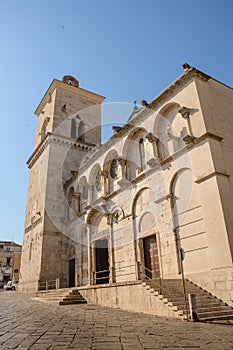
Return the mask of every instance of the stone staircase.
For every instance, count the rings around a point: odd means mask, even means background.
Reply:
[[[82,304],[88,303],[86,301],[82,296],[77,289],[69,288],[66,288],[62,289],[57,289],[37,292],[36,300],[42,301],[44,302],[53,303],[61,305]]]
[[[64,298],[63,299],[63,300],[59,302],[59,305],[63,305],[80,304],[86,304],[87,302],[79,292],[77,289],[70,291],[69,295]]]
[[[186,293],[189,294],[195,294],[196,300],[196,307],[193,316],[194,320],[203,321],[222,320],[226,320],[233,319],[233,308],[221,300],[214,296],[210,293],[198,286],[192,282],[186,279],[185,281]],[[148,289],[152,292],[157,296],[159,296],[159,299],[165,303],[175,311],[177,312],[181,319],[186,319],[186,311],[183,288],[182,279],[161,279],[162,288],[161,292],[160,287],[159,280],[147,280],[143,282],[143,286]],[[188,316],[190,319],[190,313],[188,308]]]

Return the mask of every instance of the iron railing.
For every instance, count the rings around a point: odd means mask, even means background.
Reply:
[[[47,290],[55,289],[59,289],[60,287],[60,280],[61,279],[57,278],[53,280],[39,281],[38,284],[38,291]]]
[[[94,271],[94,283],[96,284],[100,284],[109,283],[109,280],[110,270],[108,269],[104,270],[98,271]]]
[[[148,280],[156,287],[158,287],[155,289],[158,289],[160,296],[163,292],[162,278],[158,275],[153,278],[153,274],[154,272],[145,266],[143,265],[141,265],[140,273],[141,275],[141,280]]]

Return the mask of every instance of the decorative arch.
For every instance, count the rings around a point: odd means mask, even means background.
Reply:
[[[125,212],[122,206],[116,205],[118,206],[114,206],[111,210],[111,212],[113,223],[118,223],[119,221],[120,220],[125,218],[126,217]]]
[[[128,136],[124,144],[123,149],[122,156],[126,161],[126,180],[132,180],[143,171],[146,169],[146,161],[149,157],[148,158],[149,145],[147,140],[146,135],[148,135],[148,131],[144,128],[135,128]]]
[[[98,227],[100,222],[105,215],[105,218],[107,214],[102,207],[98,206],[95,206],[90,210],[88,214],[87,219],[86,221],[90,229],[93,229],[94,227]]]
[[[101,167],[99,163],[96,163],[92,168],[89,177],[89,183],[91,187],[91,191],[90,200],[93,201],[94,201],[99,197],[103,190],[104,186],[102,179],[102,176]]]
[[[49,117],[46,117],[44,121],[43,122],[40,133],[41,139],[42,142],[43,140],[46,136],[47,127],[49,123],[50,119]]]
[[[88,192],[88,187],[87,178],[84,176],[82,176],[78,184],[77,189],[78,209],[80,212],[83,211],[88,202],[89,193]]]
[[[75,191],[73,185],[69,190],[67,195],[68,209],[67,215],[68,219],[71,219],[73,215],[73,213],[76,209],[76,208]]]
[[[72,244],[69,249],[69,254],[68,255],[69,259],[74,258],[75,257],[76,249],[75,251],[75,246]]]
[[[72,76],[70,75],[67,75],[63,76],[63,77],[62,81],[67,84],[75,87],[79,87],[79,81]]]
[[[179,112],[181,107],[179,103],[173,102],[167,104],[162,108],[161,108],[156,117],[154,124],[154,133],[158,139],[158,154],[160,159],[162,160],[166,158],[174,153],[184,146],[184,142],[183,141],[184,137],[188,134],[187,124],[185,120]]]
[[[173,230],[175,237],[175,241],[177,261],[178,270],[180,273],[179,254],[179,248],[181,248],[181,239],[180,234],[182,218],[189,207],[191,199],[193,182],[191,169],[187,167],[178,170],[173,176],[170,182],[169,190],[170,192],[170,202],[172,218],[172,222]]]
[[[138,227],[138,231],[140,235],[144,235],[151,231],[154,226],[155,221],[152,213],[147,211],[148,212],[143,213],[139,220]]]
[[[145,187],[144,187],[138,191],[134,197],[133,201],[132,202],[132,206],[131,210],[133,219],[137,218],[136,217],[136,205],[139,198],[143,192],[149,189],[149,187],[147,186]]]
[[[117,178],[118,180],[120,176],[120,171],[119,156],[117,151],[115,150],[111,150],[106,156],[104,160],[103,167],[104,183],[104,187],[105,193],[109,193],[113,192],[116,188],[117,187],[116,182]]]
[[[71,138],[75,139],[82,142],[85,142],[85,126],[83,121],[79,115],[76,115],[75,117],[71,119]]]

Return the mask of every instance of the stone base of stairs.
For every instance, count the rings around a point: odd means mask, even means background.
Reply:
[[[87,302],[82,296],[79,292],[78,289],[70,288],[65,288],[63,289],[52,290],[42,291],[38,292],[37,295],[35,299],[43,302],[54,303],[61,305],[82,304],[88,303]]]
[[[75,288],[71,288],[39,292],[37,296],[37,300],[48,302],[56,303],[60,305],[83,304],[88,303],[117,308],[134,312],[140,312],[158,316],[175,318],[183,320],[187,319],[184,299],[183,288],[181,280],[177,279],[171,280],[162,280],[162,294],[157,281],[134,281],[111,284],[106,284],[91,286],[86,286]],[[195,319],[201,321],[209,321],[216,320],[233,319],[233,309],[228,305],[193,283],[186,280],[186,289],[187,293],[192,293],[196,295],[197,303],[195,311]],[[188,310],[188,319],[190,319],[190,313]]]
[[[119,308],[125,310],[133,312],[139,312],[158,316],[181,319],[185,319],[183,315],[179,315],[177,308],[168,305],[168,301],[165,300],[158,294],[159,293],[149,286],[145,287],[141,281],[132,281],[128,282],[124,282],[111,284],[107,284],[92,286],[87,286],[79,287],[78,289],[80,293],[85,299],[88,303],[115,308]]]
[[[38,300],[39,301],[51,303],[60,304],[58,303],[64,299],[62,298],[64,298],[70,294],[74,288],[64,288],[62,289],[41,291],[36,293],[36,297],[34,299]]]
[[[75,290],[73,290],[61,301],[59,301],[59,305],[65,305],[82,304],[86,304],[87,302],[79,292],[76,288]]]
[[[194,320],[203,321],[219,320],[228,319],[233,319],[233,308],[221,300],[214,296],[210,293],[189,280],[185,280],[185,284],[186,294],[195,294],[196,303],[195,308],[193,312],[193,316]],[[188,314],[186,311],[183,286],[181,279],[162,279],[162,292],[161,299],[168,301],[169,305],[177,308],[177,310],[180,316],[186,316],[187,313],[190,320],[190,312],[188,307]],[[147,281],[143,283],[145,287],[153,288],[159,290],[158,282],[156,281]]]

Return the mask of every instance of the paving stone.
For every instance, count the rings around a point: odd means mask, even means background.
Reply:
[[[32,300],[32,296],[16,292],[13,299],[4,291],[1,295],[0,316],[0,350],[12,349],[21,350],[64,350],[68,349],[89,350],[173,350],[193,350],[197,349],[204,350],[233,350],[233,325],[225,324],[215,324],[189,323],[182,321],[129,312],[97,306],[84,305],[79,306],[73,305],[61,307],[55,304],[46,304],[37,300]]]

